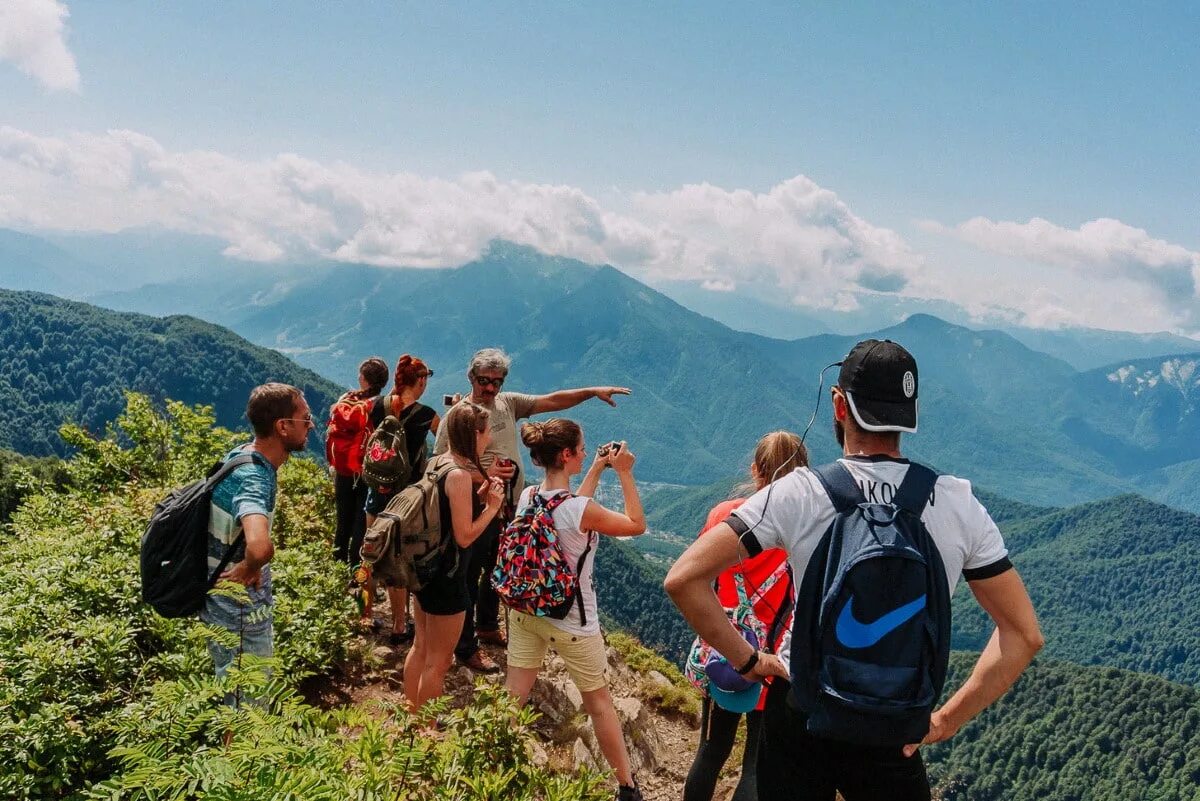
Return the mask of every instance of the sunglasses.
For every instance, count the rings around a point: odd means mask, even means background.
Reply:
[[[505,380],[505,377],[496,378],[492,378],[480,376],[474,376],[473,378],[474,382],[480,386],[489,387],[494,387],[498,389],[502,386]]]
[[[283,421],[296,422],[304,423],[307,427],[314,427],[315,423],[314,418],[310,415],[303,418],[282,418]]]

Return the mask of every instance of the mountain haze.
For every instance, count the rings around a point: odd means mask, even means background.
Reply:
[[[310,368],[350,386],[359,360],[376,353],[391,361],[401,352],[417,352],[436,369],[428,397],[467,389],[463,369],[472,350],[489,343],[505,347],[516,359],[510,387],[535,392],[586,384],[626,384],[636,391],[616,412],[593,402],[570,413],[586,425],[592,442],[619,436],[635,442],[642,457],[638,474],[649,480],[703,484],[737,472],[757,437],[774,428],[804,429],[812,412],[819,369],[840,358],[862,335],[886,336],[906,344],[921,364],[922,433],[906,438],[905,452],[940,469],[964,475],[1011,498],[1047,505],[1064,505],[1134,490],[1185,508],[1200,509],[1187,481],[1193,456],[1162,414],[1145,414],[1143,397],[1106,394],[1105,419],[1095,419],[1090,383],[1098,380],[999,331],[975,331],[922,313],[871,334],[780,340],[736,331],[689,310],[617,270],[539,254],[527,248],[497,242],[480,260],[456,269],[397,269],[344,265],[253,265],[220,258],[201,268],[204,240],[175,248],[160,236],[167,253],[177,252],[188,276],[175,263],[163,272],[174,281],[101,296],[108,305],[155,314],[187,313],[230,327],[257,344],[278,349]],[[816,461],[835,455],[828,415],[828,385],[837,378],[831,369],[820,394],[823,408],[808,442]],[[95,251],[115,263],[122,241],[100,241]],[[1144,422],[1132,432],[1119,429],[1130,415]]]

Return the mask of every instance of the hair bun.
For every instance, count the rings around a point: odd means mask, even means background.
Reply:
[[[540,446],[544,440],[545,436],[545,424],[539,421],[530,421],[522,425],[521,430],[521,437],[524,444],[528,447],[532,448]]]

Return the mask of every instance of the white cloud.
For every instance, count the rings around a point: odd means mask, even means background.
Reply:
[[[690,280],[711,291],[766,290],[797,305],[848,311],[874,308],[868,296],[879,293],[951,301],[981,320],[1045,327],[1076,326],[1193,333],[1200,329],[1200,255],[1114,220],[1097,220],[1072,231],[1040,219],[1023,224],[974,219],[953,228],[927,221],[918,227],[942,235],[928,238],[928,258],[914,251],[899,234],[858,217],[836,194],[799,175],[762,192],[695,184],[664,192],[608,193],[603,202],[576,187],[502,180],[486,171],[450,179],[368,171],[343,163],[321,163],[290,154],[248,161],[209,151],[172,152],[149,137],[128,130],[45,138],[10,127],[0,127],[0,227],[111,231],[147,225],[222,238],[228,255],[253,261],[326,259],[388,266],[451,267],[477,259],[494,239],[508,240],[549,254],[617,265],[651,281]]]
[[[1023,223],[975,217],[953,227],[929,220],[918,223],[923,230],[950,236],[981,251],[1044,266],[1037,283],[1008,293],[992,291],[994,302],[1006,302],[1022,311],[1025,324],[1041,327],[1076,325],[1143,330],[1195,330],[1200,324],[1200,252],[1151,236],[1147,231],[1110,218],[1095,219],[1071,230],[1038,217]]]
[[[66,44],[64,36],[65,20],[70,15],[66,5],[55,0],[3,0],[0,4],[0,61],[11,61],[22,71],[34,77],[49,89],[79,91],[80,76],[73,56]]]
[[[250,162],[211,152],[169,152],[151,138],[127,130],[49,139],[4,126],[0,130],[0,225],[111,231],[148,224],[224,238],[229,255],[256,261],[320,258],[392,266],[446,267],[463,264],[479,256],[491,240],[498,238],[594,263],[609,262],[654,278],[681,278],[707,282],[712,289],[733,289],[739,280],[767,277],[810,305],[838,306],[847,289],[894,290],[904,286],[920,261],[896,234],[858,219],[835,194],[800,175],[761,194],[701,184],[668,192],[625,196],[626,211],[611,210],[576,187],[501,180],[489,173],[472,173],[450,180],[403,174],[370,173],[346,164],[322,164],[291,154]]]

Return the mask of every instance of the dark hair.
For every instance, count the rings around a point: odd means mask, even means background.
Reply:
[[[554,418],[543,422],[529,422],[522,425],[520,433],[523,442],[529,449],[533,464],[549,469],[557,469],[563,465],[562,450],[578,448],[582,435],[581,427],[570,419]]]
[[[398,360],[395,372],[395,386],[397,395],[401,388],[415,386],[422,376],[428,373],[429,369],[424,361],[409,354],[403,354]]]
[[[388,382],[389,376],[389,369],[387,364],[381,357],[373,356],[363,361],[359,367],[359,375],[368,382],[368,388],[357,393],[363,398],[369,398],[380,394]]]
[[[297,402],[303,397],[300,389],[290,385],[272,382],[258,386],[251,391],[246,409],[246,415],[257,437],[271,437],[275,432],[275,423],[280,420],[292,418]]]
[[[450,452],[471,462],[484,478],[487,474],[480,461],[476,445],[476,436],[485,430],[489,416],[488,410],[481,406],[465,400],[458,404],[448,413],[443,425],[447,425],[447,438]]]

